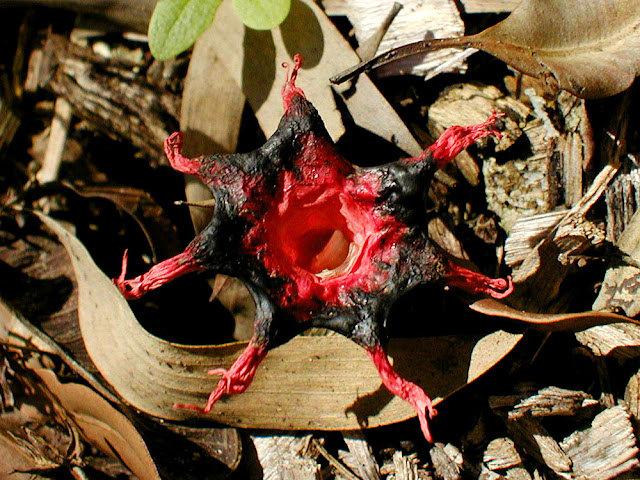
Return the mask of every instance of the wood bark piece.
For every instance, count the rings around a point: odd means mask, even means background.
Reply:
[[[300,86],[319,112],[331,136],[336,141],[346,131],[328,79],[335,73],[359,61],[358,56],[316,3],[310,0],[293,0],[289,16],[279,28],[269,32],[264,32],[247,29],[242,25],[230,2],[222,2],[218,10],[212,27],[202,34],[206,37],[211,36],[211,45],[217,45],[219,58],[226,66],[231,76],[242,89],[254,111],[262,129],[268,135],[275,131],[282,115],[282,102],[280,91],[286,72],[281,67],[282,62],[290,62],[293,55],[299,52],[304,58],[303,73],[300,77]],[[417,155],[422,150],[406,126],[367,76],[360,76],[354,91],[342,97],[355,124],[396,145],[410,155]]]
[[[452,458],[452,455],[447,450],[446,446],[440,443],[435,443],[430,448],[429,453],[431,461],[436,477],[445,480],[458,480],[462,478],[461,471],[461,462],[459,463],[456,458]]]
[[[59,35],[51,35],[45,46],[45,56],[50,59],[49,69],[42,69],[39,83],[57,95],[63,97],[69,101],[76,116],[89,122],[106,135],[117,140],[125,140],[158,162],[166,162],[162,149],[162,142],[179,127],[177,123],[179,98],[174,94],[151,87],[141,75],[131,75],[132,65],[110,60],[95,54],[88,49],[73,44]]]
[[[483,461],[490,470],[502,470],[517,466],[522,464],[522,459],[518,452],[512,439],[506,437],[493,439],[488,445],[483,455]]]
[[[609,325],[599,325],[580,332],[576,332],[575,336],[578,341],[590,349],[594,355],[601,356],[611,356],[615,358],[630,359],[636,358],[640,353],[640,326],[632,324],[621,323]]]
[[[522,400],[517,404],[513,408],[508,414],[509,420],[515,420],[526,416],[535,417],[557,416],[564,415],[577,415],[581,410],[598,405],[598,401],[585,392],[569,390],[556,387],[548,387],[539,391],[537,394]]]
[[[518,265],[530,254],[535,246],[548,235],[551,230],[565,215],[567,211],[561,210],[556,211],[545,212],[529,216],[524,216],[519,218],[514,222],[509,235],[505,242],[505,263],[510,266]]]
[[[395,469],[395,480],[419,480],[418,468],[416,463],[406,456],[405,457],[399,449],[393,455],[393,462]]]
[[[509,480],[530,480],[531,476],[527,470],[522,466],[522,459],[512,439],[505,437],[492,440],[487,447],[483,456],[483,462],[490,471],[502,472],[501,478],[505,478]]]
[[[537,420],[528,418],[521,418],[517,420],[506,420],[507,429],[517,445],[521,448],[529,455],[538,461],[544,464],[563,478],[571,478],[570,475],[572,468],[572,464],[571,460],[559,445],[541,424]]]
[[[47,149],[44,158],[42,165],[36,176],[37,180],[41,183],[51,182],[57,180],[62,160],[63,153],[70,124],[72,115],[72,107],[70,102],[66,98],[58,97],[56,100],[54,110],[54,116],[52,120]]]
[[[380,475],[379,468],[370,445],[364,435],[361,431],[343,432],[343,438],[349,450],[349,455],[345,458],[341,458],[353,471],[358,473],[361,478],[365,480],[380,480]]]
[[[210,393],[213,383],[206,373],[209,368],[227,368],[247,344],[239,343],[216,346],[187,346],[167,342],[151,335],[139,325],[125,300],[109,278],[100,271],[79,241],[53,220],[40,216],[43,222],[52,229],[69,252],[79,287],[79,321],[87,351],[102,375],[126,402],[138,409],[161,418],[176,420],[194,419],[216,421],[229,425],[260,428],[349,430],[398,422],[416,416],[413,408],[387,391],[372,363],[359,346],[342,336],[314,337],[298,337],[272,351],[263,363],[250,388],[241,395],[225,397],[208,415],[171,408],[176,403],[200,404]],[[401,339],[390,342],[389,349],[396,370],[429,391],[436,400],[460,388],[483,373],[505,355],[519,342],[522,335],[497,332],[487,335]],[[315,400],[312,408],[309,404],[309,397]]]
[[[569,272],[562,262],[567,253],[572,254],[578,254],[591,245],[591,240],[588,235],[583,232],[576,236],[576,230],[583,226],[586,214],[601,196],[618,171],[619,164],[615,159],[600,171],[583,197],[556,225],[547,236],[525,259],[513,275],[514,283],[518,284],[515,295],[511,297],[511,301],[531,312],[555,310],[563,307],[558,301],[560,291],[559,286]]]
[[[638,467],[640,463],[637,458],[638,452],[637,442],[635,436],[629,413],[624,406],[620,405],[605,410],[596,416],[588,429],[575,432],[561,442],[561,446],[571,459],[573,463],[573,470],[576,477],[592,480],[607,480],[616,478],[622,474]]]
[[[326,449],[322,443],[314,439],[313,444],[317,450],[328,462],[332,469],[335,473],[336,480],[361,480],[359,476],[354,473],[346,466],[337,459]]]
[[[377,49],[371,56],[382,53],[393,48],[427,38],[438,38],[458,36],[464,34],[464,25],[454,2],[447,0],[403,0],[402,9],[391,24]],[[356,37],[361,45],[374,35],[396,0],[349,0],[345,5],[345,14],[354,27]],[[409,73],[431,77],[430,72],[457,55],[460,50],[450,49],[430,53],[421,58],[413,59],[405,64],[401,62],[386,72],[383,68],[375,73],[379,76],[383,76],[387,73]],[[465,69],[462,59],[449,63],[447,71],[461,71]]]
[[[592,308],[598,310],[622,310],[629,316],[634,317],[640,313],[640,281],[640,268],[636,266],[623,264],[611,266],[605,275],[603,284]],[[632,261],[640,262],[640,212],[636,212],[630,221],[616,244],[622,253],[628,255]]]
[[[320,466],[315,459],[305,457],[302,453],[307,450],[312,439],[310,435],[297,436],[293,435],[252,435],[251,439],[255,447],[263,473],[262,480],[321,480]]]

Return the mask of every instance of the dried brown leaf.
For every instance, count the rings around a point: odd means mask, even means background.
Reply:
[[[47,369],[35,369],[34,371],[60,403],[64,410],[69,414],[88,441],[103,452],[122,461],[134,474],[142,480],[159,480],[160,476],[143,439],[135,428],[127,418],[113,407],[101,396],[91,389],[83,385],[74,383],[61,383],[53,372]]]
[[[70,253],[79,286],[80,326],[89,355],[103,376],[125,401],[142,411],[164,418],[178,420],[197,417],[236,426],[285,429],[350,429],[388,424],[413,417],[415,413],[410,406],[388,392],[383,386],[376,370],[360,347],[342,336],[314,337],[298,337],[271,352],[260,368],[250,388],[241,395],[227,397],[206,417],[195,412],[171,409],[175,403],[202,403],[216,382],[205,374],[209,368],[228,367],[244,347],[244,343],[199,347],[169,343],[151,335],[136,321],[126,301],[107,277],[99,270],[78,240],[51,219],[41,216],[43,222],[54,231]],[[444,397],[478,377],[510,351],[520,339],[520,335],[498,332],[487,336],[481,335],[394,340],[389,347],[396,371],[419,384],[434,397]],[[313,408],[309,408],[309,398],[313,398]]]
[[[498,301],[493,299],[485,298],[474,302],[470,306],[471,309],[480,313],[493,316],[507,318],[528,324],[533,328],[544,331],[578,331],[587,329],[594,326],[615,323],[631,323],[636,325],[640,325],[640,321],[621,315],[604,311],[591,311],[572,313],[548,314],[534,313],[516,309]]]
[[[492,54],[522,72],[544,80],[553,88],[565,89],[582,98],[600,98],[613,95],[627,89],[640,71],[640,56],[637,51],[640,46],[640,10],[637,0],[523,0],[505,20],[475,35],[417,42],[391,51],[341,74],[333,80],[338,82],[366,69],[375,68],[400,59],[447,47],[476,48]]]

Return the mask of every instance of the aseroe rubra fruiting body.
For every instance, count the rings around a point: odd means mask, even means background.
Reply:
[[[432,440],[427,421],[436,414],[429,398],[420,387],[396,374],[384,350],[386,316],[395,300],[416,285],[427,282],[439,282],[501,298],[511,293],[512,285],[508,279],[492,279],[458,266],[441,253],[428,239],[425,200],[433,173],[478,139],[499,133],[494,129],[496,114],[480,125],[450,128],[420,156],[369,168],[356,167],[342,157],[329,136],[318,113],[295,83],[302,59],[297,55],[282,91],[285,112],[277,130],[260,149],[246,154],[206,155],[191,159],[181,155],[181,135],[177,132],[165,141],[165,151],[173,169],[199,177],[212,189],[216,209],[211,223],[191,242],[183,253],[161,262],[137,278],[126,280],[126,253],[121,276],[114,281],[127,298],[134,299],[183,274],[206,268],[243,279],[250,290],[257,305],[253,338],[229,370],[217,369],[208,373],[223,376],[203,407],[187,405],[176,406],[208,412],[222,395],[242,392],[248,387],[267,351],[312,326],[333,329],[361,345],[372,359],[386,388],[415,407],[425,438]]]

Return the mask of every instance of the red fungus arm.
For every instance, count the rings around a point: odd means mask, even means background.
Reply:
[[[476,125],[464,126],[455,125],[448,128],[442,133],[435,143],[426,149],[421,155],[409,160],[423,160],[430,157],[434,160],[438,168],[442,168],[447,163],[451,161],[459,154],[478,140],[490,136],[494,136],[501,139],[502,134],[495,127],[496,120],[500,117],[504,116],[504,113],[493,112],[490,118],[484,122]]]
[[[430,431],[428,420],[433,418],[437,413],[430,399],[421,387],[399,376],[397,372],[392,368],[385,351],[380,345],[365,349],[377,369],[384,384],[390,392],[406,401],[413,406],[417,413],[422,431],[427,441],[433,442],[433,438]]]
[[[200,176],[200,170],[201,164],[199,157],[194,159],[183,156],[181,152],[183,143],[183,138],[181,132],[175,132],[164,141],[164,152],[172,168],[180,172],[196,176]]]
[[[514,288],[511,277],[503,278],[491,278],[479,273],[458,265],[450,261],[448,266],[448,270],[444,277],[447,284],[456,287],[475,293],[484,293],[489,295],[494,298],[499,299],[505,298],[513,292]]]
[[[259,345],[252,340],[241,355],[237,358],[233,364],[229,369],[219,368],[209,370],[207,375],[222,375],[217,387],[209,396],[207,402],[204,407],[188,404],[178,404],[174,405],[173,409],[187,409],[194,410],[204,413],[208,413],[213,407],[216,402],[225,394],[236,394],[244,392],[250,385],[260,364],[267,354],[268,350],[266,346]]]
[[[119,288],[125,298],[130,299],[138,299],[149,291],[157,288],[184,274],[196,271],[203,268],[194,258],[189,249],[183,252],[162,262],[155,265],[147,272],[133,279],[125,280],[128,260],[128,251],[125,251],[122,262],[122,270],[120,276],[114,280],[115,285]]]
[[[292,100],[296,96],[306,97],[302,89],[296,86],[295,84],[298,72],[302,65],[303,60],[301,54],[295,54],[293,58],[294,62],[292,67],[286,62],[281,65],[287,69],[287,77],[282,89],[282,95],[284,110],[287,111]]]

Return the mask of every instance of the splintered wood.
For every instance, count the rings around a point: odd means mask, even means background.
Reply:
[[[135,73],[141,66],[129,61],[118,61],[95,54],[91,49],[77,45],[59,35],[51,35],[40,54],[34,56],[32,61],[39,64],[30,68],[30,84],[46,88],[69,102],[75,116],[86,121],[111,138],[128,141],[155,161],[163,161],[162,141],[178,128],[179,95],[152,87],[144,76]]]
[[[571,416],[576,420],[590,418],[601,405],[585,392],[549,387],[518,401],[518,396],[492,397],[490,402],[493,408],[504,420],[510,438],[496,438],[487,445],[483,459],[484,465],[492,471],[505,472],[521,467],[521,451],[552,470],[561,478],[571,478],[607,480],[638,467],[637,453],[638,449],[630,414],[625,406],[619,405],[601,410],[589,423],[560,441],[544,427],[544,417]],[[634,390],[632,385],[628,390],[628,397],[634,396],[630,392]]]
[[[572,460],[575,477],[593,480],[610,480],[640,465],[637,458],[638,451],[629,412],[624,406],[615,406],[604,411],[595,417],[591,425],[588,429],[576,432],[564,439],[560,445]]]

